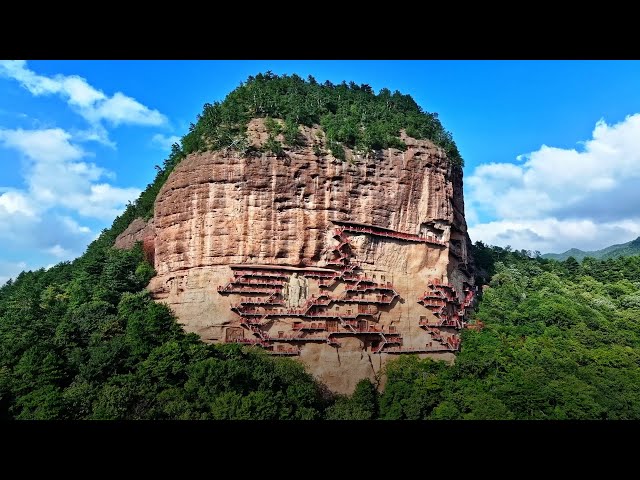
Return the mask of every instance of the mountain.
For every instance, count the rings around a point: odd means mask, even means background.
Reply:
[[[463,209],[461,161],[452,140],[433,115],[423,112],[410,97],[383,91],[375,96],[367,85],[334,85],[266,74],[250,79],[220,104],[209,105],[167,159],[153,183],[76,260],[18,275],[0,288],[0,419],[227,420],[343,419],[352,420],[502,419],[511,420],[640,419],[640,255],[574,265],[549,261],[477,242],[469,248]],[[473,275],[482,285],[479,308],[469,314],[459,295]],[[349,391],[354,377],[363,375],[350,396],[334,395],[328,390]],[[453,356],[459,331],[463,341],[453,363],[434,360]],[[472,328],[455,329],[469,315]]]
[[[376,379],[392,353],[424,353],[452,361],[459,344],[459,330],[464,320],[464,304],[473,296],[473,268],[464,213],[461,161],[444,133],[424,139],[437,125],[434,117],[420,111],[409,97],[383,91],[377,96],[367,86],[321,85],[289,77],[259,77],[236,89],[219,105],[207,106],[192,132],[198,132],[198,149],[185,155],[158,191],[151,219],[137,218],[115,241],[123,249],[140,240],[157,273],[148,286],[154,298],[170,306],[187,331],[196,333],[207,342],[254,344],[272,355],[300,358],[310,372],[333,392],[352,393],[361,378]]]
[[[636,239],[626,243],[612,245],[603,249],[594,251],[584,251],[574,248],[570,249],[563,253],[558,254],[550,253],[542,255],[543,258],[563,261],[572,256],[577,260],[582,261],[585,257],[590,257],[603,260],[611,258],[615,258],[625,256],[640,255],[640,237],[636,238]]]

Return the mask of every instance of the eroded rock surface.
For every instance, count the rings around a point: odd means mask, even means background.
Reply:
[[[260,343],[270,352],[298,357],[318,379],[335,392],[350,393],[362,377],[375,378],[387,360],[406,350],[451,361],[454,357],[455,343],[457,329],[440,325],[444,316],[458,318],[456,307],[438,293],[431,300],[423,298],[430,280],[451,284],[453,298],[462,305],[473,281],[463,197],[461,168],[453,167],[442,150],[428,141],[403,137],[408,147],[406,151],[386,150],[374,158],[364,158],[347,151],[348,162],[339,160],[328,154],[316,156],[317,129],[304,129],[306,146],[287,151],[284,158],[267,155],[243,156],[233,152],[192,153],[177,166],[158,195],[152,222],[135,221],[118,239],[115,246],[126,248],[141,239],[154,250],[157,275],[148,286],[156,299],[170,305],[187,331],[198,333],[205,341]],[[257,119],[249,124],[250,137],[258,146],[267,138],[263,123]],[[449,304],[435,316],[437,302]]]

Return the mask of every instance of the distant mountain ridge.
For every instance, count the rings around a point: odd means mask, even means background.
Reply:
[[[615,258],[625,256],[640,255],[640,237],[636,238],[636,239],[626,243],[612,245],[603,249],[594,251],[583,251],[579,249],[573,248],[563,253],[558,254],[550,253],[542,255],[543,258],[561,261],[565,260],[571,256],[580,261],[587,257],[592,257],[598,259],[604,259]]]

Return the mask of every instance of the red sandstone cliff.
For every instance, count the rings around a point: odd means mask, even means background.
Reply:
[[[242,156],[231,151],[191,154],[176,167],[157,197],[153,222],[135,221],[118,239],[115,245],[126,248],[136,240],[145,240],[146,250],[154,250],[157,275],[148,286],[156,298],[171,305],[186,330],[199,333],[205,341],[257,343],[273,353],[296,355],[322,381],[335,391],[349,392],[362,377],[374,378],[389,357],[407,351],[451,360],[457,345],[457,327],[462,326],[465,300],[468,307],[473,284],[469,253],[470,243],[465,222],[461,169],[452,166],[442,150],[428,141],[403,137],[408,151],[386,150],[374,158],[362,158],[349,151],[346,163],[329,155],[317,156],[311,146],[317,137],[316,129],[304,129],[307,146],[287,151],[285,156]],[[262,121],[256,119],[249,124],[249,135],[258,146],[267,138]],[[427,286],[435,280],[452,286]]]

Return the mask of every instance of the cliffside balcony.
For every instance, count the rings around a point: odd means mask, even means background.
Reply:
[[[344,261],[348,258],[345,257],[341,257],[337,259],[332,259],[328,261],[327,260],[327,265],[338,265],[342,266]]]
[[[328,338],[328,335],[318,336],[302,336],[294,334],[283,334],[276,337],[272,337],[268,340],[271,342],[327,342]]]
[[[235,339],[226,341],[225,343],[237,343],[245,345],[259,346],[263,348],[269,346],[265,342],[260,339],[256,338],[237,338]]]
[[[373,352],[376,353],[402,354],[407,353],[427,353],[450,352],[456,352],[459,348],[455,347],[440,345],[435,345],[425,344],[424,348],[420,346],[415,347],[411,346],[402,346],[388,347],[381,351]]]
[[[457,319],[452,319],[445,315],[435,321],[429,320],[425,318],[421,318],[419,321],[419,325],[424,328],[428,330],[431,328],[446,327],[450,327],[458,329],[462,328],[462,322]]]
[[[354,297],[344,296],[338,301],[346,303],[371,304],[387,305],[391,304],[398,295],[399,294],[393,295],[380,295],[369,297]]]
[[[276,294],[275,293],[266,298],[262,297],[244,297],[240,299],[240,304],[236,306],[245,305],[284,305],[284,301],[280,298],[276,298]]]
[[[234,274],[236,278],[249,277],[271,277],[287,279],[290,276],[291,272],[282,270],[266,270],[262,271],[254,270],[235,270]]]
[[[327,325],[326,321],[321,321],[319,322],[294,322],[293,327],[292,325],[292,330],[297,331],[327,331]]]
[[[354,222],[350,222],[334,220],[334,223],[340,223],[341,225],[342,232],[357,233],[362,233],[370,235],[393,238],[405,241],[424,243],[440,246],[446,246],[446,242],[440,240],[433,236],[423,236],[396,231],[382,227],[372,225],[360,224]]]
[[[235,278],[230,281],[233,285],[249,285],[253,286],[256,285],[273,286],[277,286],[281,287],[287,282],[273,278]]]
[[[338,277],[340,275],[336,272],[306,272],[303,274],[307,277],[317,278],[324,279],[332,280]]]
[[[233,286],[229,287],[218,287],[218,292],[222,294],[223,293],[263,293],[265,294],[278,293],[282,290],[279,288],[271,288],[248,286]]]
[[[282,356],[296,356],[300,355],[300,351],[299,347],[282,345],[274,345],[274,348],[271,350],[267,350],[271,355]]]

